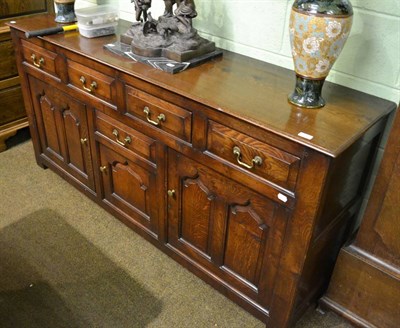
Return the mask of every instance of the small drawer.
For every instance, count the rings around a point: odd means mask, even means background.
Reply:
[[[57,56],[57,54],[27,41],[21,40],[22,44],[22,48],[24,59],[26,62],[34,66],[39,69],[58,77],[55,61]]]
[[[209,121],[207,143],[207,150],[212,153],[260,177],[289,190],[294,191],[300,164],[300,159],[293,155],[241,133],[216,122]]]
[[[144,92],[128,86],[126,88],[127,100],[126,98],[127,106],[127,112],[132,115],[144,121],[153,126],[160,128],[160,129],[190,143],[191,141],[192,113],[189,111],[180,107]]]
[[[141,157],[155,163],[155,141],[148,137],[118,121],[101,112],[97,111],[96,114],[96,135],[101,138],[105,138],[111,140],[113,144],[114,144],[129,150],[135,153]]]
[[[79,89],[92,95],[111,103],[113,103],[112,91],[114,86],[115,79],[109,76],[92,69],[70,60],[68,60],[68,69],[69,79],[70,83]]]

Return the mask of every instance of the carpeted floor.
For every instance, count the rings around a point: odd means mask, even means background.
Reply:
[[[31,141],[25,141],[0,154],[0,327],[7,328],[111,327],[115,328],[146,327],[265,327],[262,323],[223,296],[144,240],[87,198],[51,171],[39,168],[35,163]],[[333,313],[321,314],[311,308],[295,328],[324,327],[348,328],[352,327]]]

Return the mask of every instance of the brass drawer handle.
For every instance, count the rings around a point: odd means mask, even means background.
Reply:
[[[235,146],[233,149],[233,153],[236,157],[237,163],[242,166],[248,169],[252,169],[256,166],[261,166],[263,162],[262,158],[259,156],[255,156],[252,160],[252,161],[251,165],[248,164],[241,161],[241,151],[239,147]]]
[[[82,145],[86,145],[88,140],[87,138],[81,138],[80,141]]]
[[[125,147],[132,142],[132,140],[130,136],[126,136],[126,137],[123,142],[119,140],[119,133],[117,129],[114,129],[112,133],[115,137],[115,141],[119,144]]]
[[[176,192],[173,188],[172,190],[168,190],[167,193],[168,196],[172,198],[175,197]]]
[[[87,87],[86,86],[86,79],[83,75],[82,77],[81,75],[80,80],[82,83],[82,88],[86,91],[90,93],[91,93],[96,89],[97,89],[98,86],[96,82],[95,81],[91,81],[93,82],[91,83],[89,88]]]
[[[103,173],[106,173],[107,171],[107,166],[100,166],[99,170]]]
[[[32,54],[31,57],[32,60],[34,65],[35,66],[39,68],[41,68],[45,61],[43,57],[40,58],[38,62],[36,62],[36,55],[34,54]]]
[[[166,119],[165,115],[161,113],[157,118],[157,121],[152,120],[150,119],[150,115],[151,115],[149,107],[145,106],[143,111],[146,115],[146,118],[148,122],[156,126],[159,126],[161,123],[166,121]]]

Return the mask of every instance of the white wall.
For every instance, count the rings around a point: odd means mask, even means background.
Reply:
[[[76,0],[75,3],[74,8],[76,9],[83,8],[96,5],[98,1],[96,0]]]

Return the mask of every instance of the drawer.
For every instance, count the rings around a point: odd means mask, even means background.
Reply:
[[[99,98],[108,102],[113,103],[113,91],[115,79],[96,70],[87,67],[74,61],[69,60],[67,61],[68,67],[68,71],[69,79],[70,83],[79,89],[83,91]]]
[[[6,79],[18,75],[17,67],[16,64],[14,48],[11,40],[9,39],[8,39],[4,41],[0,39],[0,59],[1,57],[0,66],[0,80]]]
[[[293,191],[295,188],[300,162],[299,158],[291,154],[255,139],[251,137],[213,121],[209,121],[208,127],[207,146],[208,151],[225,160],[230,162],[235,165],[262,178],[289,190]]]
[[[96,114],[96,135],[101,138],[110,140],[115,145],[120,148],[124,148],[133,152],[143,158],[155,163],[155,141],[152,139],[116,120],[101,112],[97,111]]]
[[[28,15],[34,13],[43,13],[52,10],[47,7],[49,2],[48,0],[24,1],[24,2],[12,0],[1,0],[1,18],[12,17],[15,19],[18,18],[22,18],[21,16]]]
[[[129,86],[126,87],[127,103],[127,113],[128,113],[141,120],[168,133],[188,142],[191,142],[192,114],[191,112],[178,106],[149,94]]]
[[[23,101],[23,98],[21,88],[19,85],[9,88],[5,88],[7,89],[0,90],[0,126],[7,123],[14,121],[21,118],[26,117],[26,113]]]
[[[28,63],[52,75],[59,77],[56,69],[56,65],[55,61],[57,56],[57,54],[51,51],[36,45],[25,40],[21,40],[22,44],[22,48],[24,60]]]

